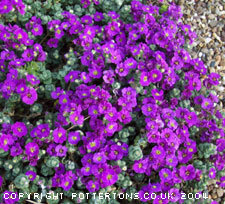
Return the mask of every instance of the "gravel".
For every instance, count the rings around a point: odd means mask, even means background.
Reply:
[[[183,15],[182,21],[186,24],[189,24],[196,33],[198,37],[195,41],[190,48],[191,53],[192,57],[199,57],[204,63],[208,69],[209,73],[215,72],[221,75],[220,85],[214,88],[220,100],[220,109],[225,112],[225,94],[224,90],[225,84],[225,0],[190,0],[186,1],[182,0],[174,0],[174,2],[180,5],[182,9]]]
[[[225,0],[174,0],[172,1],[181,6],[183,14],[182,20],[185,24],[189,24],[196,33],[198,37],[195,41],[190,47],[190,53],[193,58],[200,58],[204,63],[207,68],[209,73],[215,72],[221,75],[220,84],[214,88],[220,101],[218,105],[218,109],[225,113],[225,47]],[[209,198],[213,199],[219,203],[225,203],[225,190],[221,188],[216,184],[216,180],[211,180],[208,184]]]

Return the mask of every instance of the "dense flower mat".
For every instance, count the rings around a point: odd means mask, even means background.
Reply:
[[[41,1],[1,0],[0,5],[0,154],[0,190],[2,203],[25,203],[29,200],[45,202],[50,204],[61,203],[127,203],[131,201],[135,203],[144,202],[155,203],[210,203],[207,193],[207,182],[211,179],[217,179],[218,186],[225,187],[224,160],[225,141],[224,136],[225,114],[220,112],[217,107],[218,99],[212,87],[218,85],[220,77],[217,73],[209,73],[201,60],[191,58],[186,48],[197,37],[188,24],[184,25],[181,20],[182,14],[180,8],[174,4],[166,5],[161,1],[154,5],[149,1],[141,1],[117,0],[113,1],[93,0],[53,0]],[[99,193],[139,195],[137,201],[130,197],[126,200],[116,197],[109,199],[101,199]],[[90,194],[90,198],[70,197],[74,193]],[[45,197],[52,192],[64,194],[62,198]],[[43,194],[42,198],[33,197],[35,193]],[[166,193],[171,196],[161,196]]]

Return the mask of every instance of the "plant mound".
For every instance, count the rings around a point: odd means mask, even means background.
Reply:
[[[188,45],[192,43],[196,37],[189,25],[184,25],[181,20],[182,14],[180,8],[174,4],[167,5],[160,3],[154,5],[144,1],[62,1],[58,2],[49,0],[43,3],[39,1],[3,0],[0,4],[0,123],[0,174],[1,198],[3,203],[25,203],[26,199],[52,203],[119,203],[126,199],[120,194],[127,195],[126,202],[135,200],[134,194],[139,201],[154,203],[208,203],[207,186],[209,179],[216,179],[221,187],[225,187],[224,162],[225,141],[224,137],[225,115],[218,110],[218,99],[212,87],[218,85],[220,76],[215,73],[209,73],[203,62],[198,59],[192,59],[188,51]],[[51,193],[63,193],[63,198],[48,198],[44,196]],[[101,199],[100,193],[111,195],[111,199]],[[74,196],[72,199],[71,194],[77,195],[90,193],[90,197]],[[32,197],[36,193],[42,193],[42,197]]]

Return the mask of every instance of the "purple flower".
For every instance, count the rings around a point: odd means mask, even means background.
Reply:
[[[108,24],[105,28],[105,30],[110,37],[112,37],[116,35],[120,32],[119,23],[115,21],[113,21],[109,23]]]
[[[36,143],[32,142],[30,142],[26,144],[25,147],[25,152],[28,156],[33,157],[39,154],[39,147]]]
[[[31,83],[32,85],[36,85],[40,83],[40,79],[39,81],[34,75],[28,74],[26,77],[27,81]]]
[[[109,109],[105,115],[105,119],[111,122],[115,122],[118,118],[118,113],[116,109],[117,108],[112,107],[110,111]]]
[[[87,149],[91,151],[92,152],[99,148],[100,142],[100,141],[96,139],[91,141],[87,144]]]
[[[23,0],[13,0],[13,3],[16,8],[20,13],[22,15],[26,14],[25,13],[25,9],[26,7],[22,1]]]
[[[17,143],[13,145],[10,150],[10,155],[14,157],[22,154],[23,152],[23,150],[19,143]]]
[[[155,100],[157,100],[162,101],[163,99],[163,94],[164,94],[163,90],[153,89],[152,88],[151,93]]]
[[[171,195],[170,200],[172,202],[178,202],[176,201],[180,200],[181,196],[181,192],[180,194],[179,189],[175,188],[171,188],[169,191],[169,195]]]
[[[216,177],[216,170],[214,168],[210,168],[209,173],[208,175],[210,179],[215,179]]]
[[[43,34],[43,28],[40,24],[36,24],[34,25],[33,26],[33,27],[31,31],[34,36],[39,36]]]
[[[135,69],[137,67],[137,63],[136,60],[133,59],[133,58],[129,58],[125,60],[124,65],[125,69],[129,69],[127,70],[131,69]]]
[[[67,137],[66,136],[66,130],[61,127],[59,127],[54,130],[52,135],[53,135],[54,141],[55,143],[59,143],[62,144],[65,140],[66,142]]]
[[[172,173],[169,169],[165,168],[164,168],[160,170],[159,174],[161,181],[168,181],[172,179]]]
[[[80,77],[83,81],[85,83],[89,83],[91,80],[89,76],[86,72],[82,72],[80,75]]]
[[[20,84],[19,82],[16,88],[16,92],[21,95],[24,95],[26,93],[27,89],[26,83],[25,82],[21,82]]]
[[[209,81],[212,85],[218,85],[219,84],[219,80],[221,76],[219,74],[215,73],[211,73],[208,75]]]
[[[135,31],[131,31],[129,34],[129,38],[134,41],[136,41],[140,38],[140,34],[138,34],[138,32],[134,30]]]
[[[157,106],[149,103],[148,104],[144,104],[141,109],[142,109],[142,113],[146,116],[152,116],[152,118],[155,114],[157,110]]]
[[[149,195],[151,191],[151,189],[150,185],[144,185],[146,186],[142,186],[142,187],[138,193],[138,195],[139,199],[143,202],[146,202],[151,199],[150,195]]]
[[[114,184],[115,184],[118,179],[118,175],[113,171],[115,170],[109,169],[107,170],[105,170],[102,174],[101,178],[103,182],[101,185],[102,188],[113,185]]]
[[[96,11],[94,15],[94,21],[98,22],[104,19],[104,15],[100,12],[98,12]]]
[[[223,152],[225,148],[225,139],[217,139],[216,143],[217,147],[217,151],[219,152]]]
[[[202,103],[201,105],[203,109],[210,110],[213,108],[213,104],[211,100],[207,98],[203,98]]]
[[[48,137],[50,133],[50,129],[48,124],[41,124],[37,126],[37,136],[41,138],[43,138]]]
[[[85,164],[85,166],[81,168],[81,171],[82,175],[87,176],[91,175],[92,173],[92,167],[91,169],[92,166],[87,164],[86,166]]]
[[[35,180],[36,176],[36,173],[33,171],[28,171],[24,174],[29,177],[27,178],[31,181]]]
[[[2,92],[4,92],[8,94],[9,95],[11,95],[14,90],[15,90],[16,86],[15,82],[10,80],[9,82],[9,80],[5,80],[4,85],[2,87]]]
[[[179,170],[179,174],[183,179],[184,181],[193,180],[195,177],[195,167],[194,169],[193,165],[189,164],[188,166],[182,166]]]
[[[63,28],[59,27],[55,29],[55,38],[58,39],[62,38],[62,37],[64,34]]]
[[[178,161],[177,157],[173,155],[170,155],[166,157],[166,164],[173,167],[176,167],[178,163]]]
[[[152,148],[152,154],[155,159],[158,159],[163,160],[165,156],[165,151],[163,147],[159,146],[156,146]]]
[[[68,142],[73,145],[76,145],[80,140],[80,132],[76,131],[74,132],[69,132],[68,137]]]
[[[115,71],[119,76],[124,77],[128,75],[129,71],[129,69],[124,67],[124,65],[125,64],[121,63],[119,64],[118,64]]]
[[[58,39],[57,39],[52,38],[48,40],[47,45],[51,48],[57,48],[58,44]]]
[[[111,145],[109,150],[109,154],[107,155],[109,160],[113,160],[116,161],[122,159],[124,154],[123,153],[122,148],[121,150],[121,146],[114,144],[116,145]]]
[[[97,163],[97,164],[101,163],[105,163],[106,161],[106,157],[104,153],[102,152],[97,152],[99,153],[95,153],[93,157],[93,162]]]
[[[220,181],[216,183],[220,185],[220,187],[225,188],[225,176],[222,176],[220,179]]]
[[[95,181],[92,180],[88,181],[88,182],[86,186],[86,188],[87,188],[89,192],[95,192],[99,189],[99,185],[98,181]]]
[[[186,150],[178,150],[177,152],[178,156],[176,157],[178,157],[178,161],[181,163],[185,163],[184,164],[188,162],[192,157],[192,154],[187,151],[189,150],[184,149]]]
[[[198,120],[197,116],[195,112],[188,112],[184,117],[189,127],[190,127],[196,124]]]
[[[109,134],[110,132],[110,135],[112,135],[117,131],[118,125],[116,122],[111,122],[107,124],[107,128],[106,129]]]
[[[67,177],[63,177],[61,181],[60,186],[61,187],[66,191],[70,190],[70,189],[73,185],[74,182],[68,178]]]
[[[14,143],[14,139],[13,139],[12,135],[7,134],[3,134],[1,135],[0,144],[0,149],[1,147],[4,151],[8,151],[10,146]]]
[[[75,125],[82,125],[84,121],[84,116],[79,114],[76,112],[70,115],[70,121]]]
[[[2,187],[3,181],[3,179],[1,175],[0,177],[0,187]]]
[[[201,87],[201,82],[199,78],[198,77],[194,77],[196,78],[189,80],[189,86],[188,86],[190,90],[195,90],[200,91]]]
[[[17,192],[12,192],[7,190],[3,192],[3,200],[5,204],[10,204],[17,203],[19,201],[19,197]]]
[[[12,125],[12,128],[11,126],[14,135],[20,137],[25,136],[27,133],[27,129],[26,125],[22,122],[16,122],[16,123]]]
[[[89,76],[94,79],[100,79],[102,76],[102,70],[100,68],[94,67],[95,68],[90,68],[88,69],[89,73]]]
[[[129,111],[125,110],[121,110],[119,113],[119,118],[117,119],[121,120],[119,121],[125,124],[127,124],[131,122],[132,120],[132,118]]]
[[[103,72],[103,81],[104,79],[105,83],[110,84],[114,83],[114,78],[113,78],[115,75],[113,70],[107,70]]]
[[[135,161],[134,165],[133,166],[133,170],[137,173],[144,173],[146,170],[148,166],[148,159],[144,159],[144,160]]]
[[[171,61],[172,66],[176,69],[177,69],[177,70],[182,68],[183,66],[183,62],[181,58],[180,58],[178,54],[175,54]]]
[[[55,147],[56,155],[60,157],[65,157],[67,152],[67,147],[61,145],[58,145]]]
[[[1,0],[0,9],[0,14],[2,14],[9,13],[13,8],[11,3],[9,2],[11,1],[4,0],[2,2]]]
[[[96,105],[91,105],[88,109],[88,115],[89,115],[94,118],[97,118],[100,114],[99,113],[98,106]]]
[[[37,100],[38,96],[36,91],[32,86],[30,89],[29,87],[23,95],[22,93],[22,101],[27,104],[30,105],[31,105]]]
[[[150,78],[150,74],[147,72],[142,72],[140,78],[140,84],[143,86],[149,86],[151,82]]]
[[[162,73],[157,69],[154,69],[150,71],[149,76],[151,82],[154,83],[161,81],[162,77]]]
[[[156,195],[156,197],[153,201],[153,204],[159,204],[163,203],[164,204],[168,204],[169,202],[168,198],[165,196],[165,198],[163,198],[163,194],[161,195]],[[168,185],[167,183],[166,185]]]
[[[28,48],[23,52],[22,56],[24,59],[24,60],[29,62],[33,60],[34,58],[34,50],[30,48]]]
[[[120,17],[121,16],[114,11],[109,11],[108,13],[108,17],[109,15],[112,19],[116,19]]]
[[[90,15],[86,15],[81,17],[81,21],[84,25],[85,24],[89,25],[93,23],[92,21],[92,17]]]

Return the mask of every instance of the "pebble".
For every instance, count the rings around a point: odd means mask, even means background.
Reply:
[[[213,14],[209,14],[208,19],[212,20],[215,19],[215,15]]]
[[[223,66],[225,67],[225,59],[221,60],[220,64],[218,65]]]
[[[210,67],[215,67],[215,61],[213,61],[210,63]]]
[[[213,39],[210,38],[205,38],[205,43],[207,44]]]
[[[224,190],[220,188],[218,190],[217,188],[217,193],[218,197],[222,197],[224,193]]]
[[[215,27],[218,23],[219,22],[215,20],[211,20],[213,21],[210,21],[209,25],[211,26],[209,27]]]
[[[182,10],[184,14],[182,20],[184,24],[189,24],[194,32],[197,34],[197,38],[195,39],[193,44],[190,46],[188,50],[193,58],[199,58],[202,60],[209,71],[208,73],[215,72],[221,75],[220,83],[219,86],[215,86],[214,89],[219,99],[218,105],[218,109],[225,112],[225,101],[224,97],[225,91],[225,26],[224,28],[225,20],[225,0],[177,0],[182,7]],[[214,200],[218,201],[218,203],[225,204],[225,191],[216,184],[216,180],[210,179],[208,183],[209,199],[211,198]]]
[[[221,57],[222,56],[218,55],[215,57],[216,61],[215,65],[218,66],[219,65],[221,60]]]
[[[216,193],[213,193],[212,196],[213,199],[216,199],[218,197]]]
[[[224,87],[222,86],[217,86],[217,88],[216,89],[220,92],[224,92]]]

